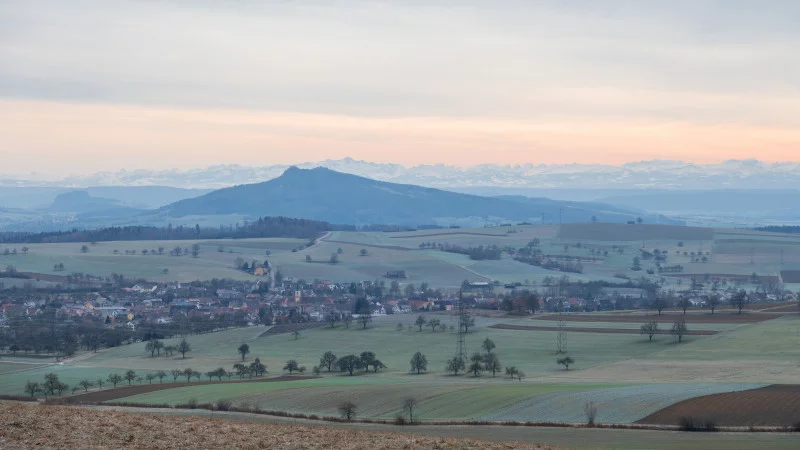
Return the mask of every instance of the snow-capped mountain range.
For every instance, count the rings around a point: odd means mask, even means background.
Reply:
[[[478,187],[528,188],[537,189],[718,189],[800,189],[800,162],[767,163],[755,160],[730,160],[714,164],[700,164],[677,161],[654,160],[628,163],[620,166],[576,164],[560,165],[531,164],[517,165],[500,165],[490,164],[462,167],[439,164],[406,167],[398,164],[366,162],[347,158],[295,164],[299,168],[325,167],[337,171],[384,181],[447,189]],[[52,186],[57,187],[118,186],[167,186],[185,188],[216,189],[236,185],[262,182],[279,177],[291,165],[280,164],[264,166],[221,165],[189,170],[172,169],[159,171],[145,170],[124,170],[54,179],[35,174],[25,177],[0,175],[0,187]]]

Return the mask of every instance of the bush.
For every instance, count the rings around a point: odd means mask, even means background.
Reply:
[[[232,401],[230,400],[218,400],[215,405],[217,411],[230,411],[232,407]]]
[[[681,431],[694,432],[717,432],[717,427],[716,422],[711,419],[706,419],[702,421],[691,416],[686,416],[679,419],[679,426]]]
[[[196,399],[193,398],[188,400],[186,406],[190,409],[197,409],[198,403]]]
[[[398,414],[395,419],[394,422],[395,425],[397,425],[401,426],[406,425],[406,419],[403,414]]]

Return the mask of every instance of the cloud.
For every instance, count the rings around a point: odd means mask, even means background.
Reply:
[[[698,158],[719,160],[738,152],[782,151],[775,136],[800,125],[800,60],[792,56],[800,38],[794,19],[800,11],[798,2],[776,1],[764,4],[740,0],[650,2],[632,1],[384,1],[239,1],[7,0],[0,3],[0,99],[6,99],[4,113],[30,132],[0,139],[4,153],[46,148],[103,154],[104,149],[120,147],[139,152],[130,142],[181,152],[197,151],[192,136],[203,135],[224,148],[225,138],[239,144],[261,139],[266,128],[296,144],[280,141],[304,160],[345,148],[330,142],[364,142],[387,153],[374,153],[373,159],[388,160],[408,153],[388,140],[397,139],[399,131],[373,124],[403,120],[417,128],[436,128],[435,137],[426,136],[424,158],[445,162],[464,157],[455,150],[523,161],[544,150],[558,149],[563,157],[590,158],[593,152],[616,148],[620,158],[647,159],[678,149],[654,139],[629,139],[642,133],[640,124],[693,133],[691,138],[680,138]],[[169,124],[177,128],[157,132],[174,146],[143,141],[120,115],[97,116],[103,104],[111,111],[180,111],[180,117],[214,114],[214,123],[235,123],[251,114],[271,119],[258,123],[258,136],[243,128],[226,128],[217,141],[196,123],[168,117],[148,126],[159,130]],[[73,114],[88,114],[78,128],[102,123],[105,128],[94,137],[68,135],[74,141],[40,142],[48,133],[36,124],[51,106],[56,116],[71,104]],[[575,126],[571,145],[550,146],[556,139],[531,137],[517,126],[536,131],[556,123]],[[274,117],[329,118],[315,126],[275,125]],[[733,127],[750,136],[747,149],[714,131]],[[10,105],[28,105],[37,115],[22,117],[6,109]],[[503,129],[486,139],[469,132],[476,123],[476,130]],[[612,132],[591,131],[596,124],[610,124]],[[399,140],[410,146],[411,129]],[[363,131],[350,128],[351,117]],[[754,141],[762,128],[764,141]]]

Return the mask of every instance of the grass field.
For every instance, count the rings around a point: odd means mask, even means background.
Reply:
[[[643,271],[631,271],[632,261],[641,248],[666,250],[670,256],[667,264],[681,264],[684,268],[681,274],[664,274],[667,285],[675,287],[687,277],[704,277],[708,274],[745,277],[754,273],[764,277],[778,277],[782,269],[787,274],[788,282],[796,281],[790,270],[800,269],[800,236],[660,225],[588,224],[536,225],[487,228],[469,228],[387,233],[335,231],[327,234],[316,245],[306,248],[307,239],[253,239],[196,241],[202,247],[199,258],[166,256],[174,246],[190,248],[195,241],[161,241],[103,242],[91,245],[88,253],[80,253],[81,243],[57,244],[30,244],[28,255],[0,255],[0,268],[13,264],[18,270],[46,274],[64,275],[76,272],[105,276],[116,273],[158,281],[220,278],[251,279],[250,275],[232,268],[235,258],[267,260],[285,275],[309,280],[320,279],[342,282],[380,279],[389,271],[404,270],[408,277],[403,283],[427,282],[434,287],[457,288],[463,280],[539,285],[545,277],[559,277],[565,274],[517,262],[505,253],[500,260],[474,261],[463,255],[419,248],[422,243],[448,244],[465,247],[496,245],[502,248],[521,248],[535,238],[540,240],[539,249],[547,255],[593,258],[598,256],[593,250],[609,252],[598,262],[585,262],[583,274],[566,274],[573,280],[598,280],[619,281],[618,276],[661,278],[659,274],[649,275],[644,271],[655,267],[652,261],[642,260]],[[706,263],[692,262],[692,254],[702,254],[709,259]],[[165,255],[141,255],[144,249],[150,251],[165,248]],[[53,272],[53,265],[60,263],[65,265],[65,272]],[[338,253],[339,264],[329,264],[332,253]],[[8,280],[8,286],[25,282]],[[137,254],[124,255],[133,249]]]
[[[418,419],[560,420],[581,421],[583,404],[590,400],[599,405],[599,421],[614,423],[630,423],[671,404],[702,395],[754,388],[800,376],[795,360],[800,356],[799,320],[790,317],[755,323],[733,324],[707,324],[721,333],[711,336],[691,336],[679,345],[670,336],[657,336],[652,343],[638,335],[568,332],[568,353],[576,361],[568,372],[556,364],[555,331],[489,329],[492,324],[521,325],[552,322],[535,318],[478,318],[477,328],[466,337],[468,352],[480,351],[480,342],[487,337],[494,340],[501,363],[518,367],[527,374],[521,382],[501,376],[453,376],[444,371],[444,364],[455,350],[455,333],[407,330],[415,315],[378,317],[365,331],[356,327],[316,328],[302,332],[299,338],[284,334],[262,336],[264,327],[236,329],[188,337],[193,349],[186,357],[150,357],[141,343],[78,356],[75,361],[13,372],[0,365],[0,394],[21,394],[26,380],[41,380],[45,373],[55,372],[71,386],[85,378],[92,380],[133,367],[140,376],[153,370],[191,367],[202,372],[219,367],[230,369],[240,358],[235,349],[244,341],[252,348],[248,360],[259,356],[273,376],[281,373],[284,362],[291,358],[310,369],[326,349],[341,356],[371,349],[389,367],[378,373],[352,375],[323,372],[322,378],[268,383],[218,383],[179,387],[127,397],[124,402],[185,404],[190,398],[205,403],[227,398],[242,406],[335,416],[339,405],[348,399],[358,404],[361,417],[391,418],[399,412],[404,398],[414,396],[419,402]],[[428,373],[409,375],[408,361],[416,350],[425,353],[429,362]],[[612,322],[617,315],[605,314],[603,322],[582,322],[581,326],[605,329],[615,326],[625,327],[636,324]],[[453,318],[442,313],[439,318],[448,324]],[[403,331],[396,331],[397,322],[405,325]]]

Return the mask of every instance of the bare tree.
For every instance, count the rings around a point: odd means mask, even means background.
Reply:
[[[587,426],[593,427],[595,423],[597,412],[597,408],[594,401],[587,401],[584,406],[584,411],[586,418],[587,422]]]
[[[732,296],[730,300],[731,305],[738,309],[738,314],[741,314],[743,309],[749,302],[749,297],[745,290],[743,289],[735,292]]]
[[[350,401],[346,401],[340,405],[338,409],[341,415],[341,417],[347,420],[352,420],[356,415],[357,408],[354,403]]]
[[[719,306],[720,302],[720,297],[717,293],[712,293],[707,297],[706,302],[707,306],[710,308],[712,316],[714,313],[715,309]]]
[[[649,336],[649,341],[652,341],[653,336],[658,333],[658,321],[650,321],[640,326],[640,334],[645,334]]]
[[[679,344],[682,341],[683,336],[687,333],[688,329],[685,320],[681,319],[674,322],[671,332],[678,340]]]
[[[409,423],[413,424],[413,414],[418,402],[415,397],[407,397],[404,401],[403,405],[403,409],[408,413],[409,419]]]

